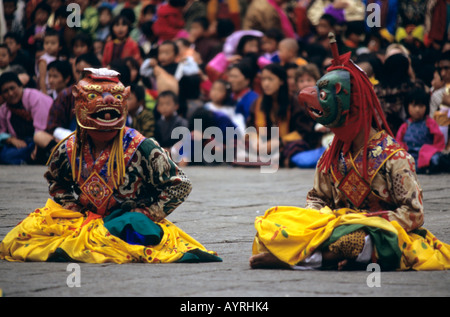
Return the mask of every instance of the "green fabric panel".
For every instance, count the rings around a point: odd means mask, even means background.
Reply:
[[[399,266],[402,253],[398,245],[398,239],[396,234],[374,227],[365,226],[363,225],[355,224],[353,225],[343,225],[335,228],[329,239],[324,243],[322,248],[326,248],[341,237],[362,228],[370,235],[377,251],[379,257],[377,262],[384,271],[397,269]]]
[[[127,226],[131,225],[134,230],[145,237],[148,245],[154,245],[158,243],[161,239],[163,235],[163,231],[160,226],[156,224],[146,216],[140,213],[134,212],[125,212],[121,209],[112,212],[111,214],[104,218],[104,224],[107,229],[111,234],[123,239],[123,234],[122,234]]]
[[[203,251],[198,249],[194,249],[186,253],[177,261],[175,262],[180,263],[189,263],[208,262],[222,262],[222,259],[219,257]]]

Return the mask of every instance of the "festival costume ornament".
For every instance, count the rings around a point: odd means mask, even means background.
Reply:
[[[72,88],[72,92],[75,98],[75,112],[78,125],[77,129],[65,139],[60,142],[60,144],[64,142],[75,133],[75,144],[74,149],[70,157],[72,169],[72,174],[74,181],[79,181],[82,170],[82,152],[87,140],[88,135],[92,138],[99,141],[109,141],[113,140],[112,148],[108,162],[108,177],[111,177],[114,188],[122,184],[125,173],[125,167],[123,149],[123,139],[124,131],[127,115],[127,107],[126,100],[130,92],[130,87],[126,87],[120,82],[119,78],[120,74],[116,71],[105,68],[96,69],[94,68],[84,68],[82,79]]]
[[[129,94],[130,88],[123,85],[119,80],[119,73],[115,71],[103,68],[100,69],[84,68],[84,77],[73,88],[73,94],[75,97],[75,110],[78,125],[84,129],[92,129],[104,131],[107,130],[121,130],[125,125],[127,114],[127,109],[125,101]]]
[[[222,261],[214,251],[208,251],[198,242],[164,218],[185,200],[191,189],[191,182],[154,140],[146,138],[136,130],[124,126],[127,113],[126,101],[130,88],[123,85],[119,80],[119,73],[106,69],[96,69],[86,68],[82,79],[74,87],[75,109],[78,125],[76,130],[56,146],[48,162],[49,168],[45,175],[49,183],[49,193],[55,200],[49,199],[45,207],[37,209],[10,231],[0,244],[0,258],[12,261],[64,261],[94,263],[112,262],[117,263],[141,262],[156,263],[183,262],[213,262]]]
[[[340,150],[346,154],[349,150],[353,141],[360,131],[364,128],[364,153],[367,153],[367,145],[369,138],[370,128],[373,123],[378,130],[384,129],[392,136],[380,104],[369,78],[350,58],[351,52],[339,55],[334,34],[330,32],[329,37],[333,58],[332,65],[327,69],[327,73],[317,81],[317,85],[303,89],[298,96],[299,103],[304,105],[313,119],[327,127],[333,132],[335,136],[330,146],[330,150],[325,152],[319,167],[323,170],[327,170],[332,162],[337,160]],[[364,154],[364,173],[367,174],[367,156]],[[367,180],[367,175],[363,176]]]

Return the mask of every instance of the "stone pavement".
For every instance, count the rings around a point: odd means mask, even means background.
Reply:
[[[255,217],[263,214],[265,210],[275,205],[287,205],[304,206],[306,193],[312,187],[314,170],[282,169],[272,174],[262,174],[258,169],[221,167],[188,167],[184,170],[193,182],[193,190],[186,202],[167,218],[200,242],[208,249],[217,251],[223,262],[219,263],[179,264],[80,264],[80,287],[69,287],[67,282],[72,271],[67,263],[20,263],[0,261],[0,287],[5,297],[78,296],[101,297],[105,296],[186,297],[218,297],[222,298],[275,297],[362,296],[414,297],[418,296],[445,297],[450,296],[450,271],[418,272],[380,272],[379,287],[369,287],[370,271],[347,272],[272,270],[251,270],[248,264],[255,230],[253,224]],[[45,166],[0,166],[0,240],[14,226],[35,208],[43,206],[48,198],[47,185],[43,177]],[[450,243],[450,188],[448,184],[449,175],[425,176],[418,177],[424,190],[425,227],[446,243]]]

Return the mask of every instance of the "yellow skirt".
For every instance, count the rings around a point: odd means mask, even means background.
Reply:
[[[157,245],[149,246],[130,244],[111,234],[104,225],[103,219],[94,213],[83,214],[62,208],[60,205],[49,199],[45,207],[37,209],[10,231],[0,244],[0,259],[5,259],[9,261],[50,261],[55,254],[63,255],[69,261],[92,263],[103,263],[108,262],[119,263],[140,262],[155,263],[221,261],[216,252],[206,250],[202,245],[169,221],[165,219],[157,223],[163,231],[162,239]]]
[[[335,229],[344,226],[358,226],[377,231],[384,238],[379,241],[394,241],[391,245],[394,254],[398,254],[398,262],[395,269],[402,270],[441,270],[450,269],[450,245],[441,242],[431,233],[425,229],[421,228],[413,233],[408,233],[395,221],[390,222],[380,217],[368,217],[353,210],[347,209],[332,210],[328,208],[324,208],[320,211],[295,207],[279,206],[268,209],[265,215],[255,218],[255,226],[257,233],[254,239],[252,253],[257,254],[265,252],[270,252],[282,261],[290,265],[295,265],[305,259],[315,251],[321,248],[332,236]],[[383,245],[380,243],[375,245],[375,254],[378,259],[383,252]]]

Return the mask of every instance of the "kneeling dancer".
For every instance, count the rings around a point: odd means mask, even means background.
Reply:
[[[190,181],[155,140],[145,138],[136,130],[125,127],[127,112],[126,99],[130,90],[119,81],[119,72],[104,69],[85,69],[84,76],[73,89],[76,116],[78,125],[75,132],[56,146],[49,161],[45,177],[48,181],[50,197],[45,206],[34,211],[9,232],[0,244],[0,259],[11,261],[72,261],[92,263],[111,262],[115,263],[144,262],[152,263],[222,261],[215,252],[206,250],[202,245],[165,218],[186,199],[192,188]]]
[[[313,189],[308,192],[306,208],[280,206],[271,208],[262,216],[255,219],[257,233],[253,243],[253,254],[250,259],[250,267],[255,268],[338,269],[365,269],[369,263],[377,262],[383,270],[442,270],[450,268],[450,245],[443,243],[422,226],[424,222],[422,191],[416,175],[414,160],[393,138],[370,81],[364,72],[350,60],[350,53],[339,56],[333,34],[330,37],[334,60],[327,73],[317,81],[317,86],[301,91],[299,101],[316,121],[330,128],[334,135],[333,140],[317,164]]]

